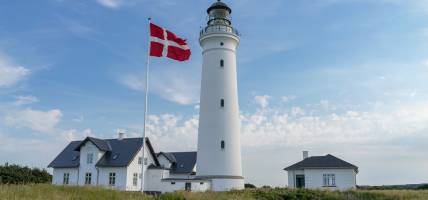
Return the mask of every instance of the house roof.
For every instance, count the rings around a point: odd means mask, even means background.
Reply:
[[[142,138],[135,138],[113,139],[100,139],[89,137],[82,141],[74,141],[69,144],[47,167],[60,168],[69,168],[78,167],[80,159],[74,159],[79,157],[79,152],[80,148],[85,142],[90,141],[101,150],[105,151],[108,147],[109,149],[97,163],[96,166],[101,167],[121,167],[128,166],[133,159],[141,148],[143,142]],[[154,159],[156,165],[160,165],[155,154],[152,146],[149,139],[146,137],[146,144],[150,153]]]
[[[103,151],[111,151],[112,149],[110,145],[107,140],[100,139],[91,137],[87,137],[82,141],[81,141],[79,145],[75,148],[76,151],[80,151],[80,149],[87,141],[91,141],[97,148]]]
[[[293,170],[314,169],[354,169],[357,173],[358,171],[358,167],[354,165],[336,157],[330,154],[329,154],[325,156],[312,156],[305,159],[299,162],[285,168],[283,169],[288,171]]]
[[[192,173],[196,163],[197,152],[193,151],[194,152],[162,152],[158,153],[158,156],[164,155],[172,164],[170,169],[170,173],[185,173],[187,174]]]
[[[48,166],[49,167],[62,168],[71,168],[78,167],[80,162],[80,158],[79,157],[80,153],[77,151],[75,151],[75,148],[82,142],[80,141],[71,141],[65,148]]]

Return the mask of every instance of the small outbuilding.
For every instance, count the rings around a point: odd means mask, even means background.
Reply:
[[[356,175],[358,172],[358,167],[334,156],[329,154],[324,156],[313,156],[309,157],[307,151],[303,151],[303,160],[283,169],[288,172],[288,186],[291,188],[299,188],[320,189],[341,190],[356,189]]]

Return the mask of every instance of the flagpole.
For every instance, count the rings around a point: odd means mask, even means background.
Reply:
[[[146,131],[146,123],[148,108],[148,104],[149,80],[149,76],[150,56],[150,28],[151,18],[148,18],[148,47],[146,65],[146,69],[145,80],[146,78],[145,87],[145,98],[144,113],[143,132],[143,139],[142,150],[143,148],[142,155],[142,160],[141,179],[141,192],[144,193],[144,184],[145,180],[144,173],[145,158],[144,157],[145,151]]]

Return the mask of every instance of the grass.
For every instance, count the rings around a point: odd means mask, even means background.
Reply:
[[[271,189],[248,189],[240,191],[220,192],[211,192],[191,193],[182,191],[178,192],[165,194],[158,196],[151,196],[143,195],[138,192],[125,192],[93,187],[71,187],[55,186],[47,184],[38,184],[34,185],[0,185],[0,199],[14,200],[19,199],[30,200],[54,200],[58,199],[65,200],[95,200],[100,199],[104,200],[108,199],[145,200],[197,200],[201,199],[240,200],[314,200],[428,200],[428,190],[353,190],[341,192],[337,192],[314,190],[303,190],[279,188]]]

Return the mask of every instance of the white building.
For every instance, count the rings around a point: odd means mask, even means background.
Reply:
[[[329,154],[325,156],[314,156],[308,157],[308,152],[304,150],[303,155],[303,160],[290,166],[285,168],[288,173],[288,186],[291,188],[299,188],[320,189],[339,190],[356,189],[356,175],[358,172],[358,167],[334,156]]]
[[[148,138],[145,141],[145,147],[144,160],[142,157],[142,146],[143,142],[142,138],[124,138],[122,134],[118,139],[101,139],[89,137],[81,141],[73,141],[47,166],[53,168],[53,176],[52,183],[56,185],[100,186],[114,189],[130,191],[141,191],[141,172],[143,164],[145,169],[144,188],[144,192],[172,192],[178,190],[203,191],[211,189],[211,181],[195,177],[196,152],[163,152],[156,154]]]
[[[237,85],[236,50],[239,43],[239,35],[236,29],[232,27],[230,15],[232,11],[225,3],[217,1],[207,9],[208,17],[207,26],[200,31],[199,41],[203,51],[200,109],[197,152],[164,152],[156,155],[149,140],[145,140],[145,159],[141,158],[143,154],[142,148],[143,138],[124,138],[103,140],[89,137],[82,141],[71,142],[48,167],[53,167],[53,184],[64,185],[88,185],[103,186],[123,190],[134,191],[141,190],[141,166],[144,159],[144,192],[171,192],[177,190],[206,191],[204,190],[223,191],[244,188],[244,179],[242,175],[240,141],[240,124]]]
[[[232,11],[225,3],[218,1],[210,6],[207,11],[208,15],[208,19],[207,26],[201,30],[199,41],[203,50],[202,54],[203,58],[201,88],[198,139],[197,170],[197,177],[211,180],[212,190],[217,191],[225,191],[233,189],[244,189],[244,179],[242,176],[240,143],[240,125],[238,99],[237,84],[236,50],[239,43],[239,35],[236,29],[232,25],[230,15]]]

